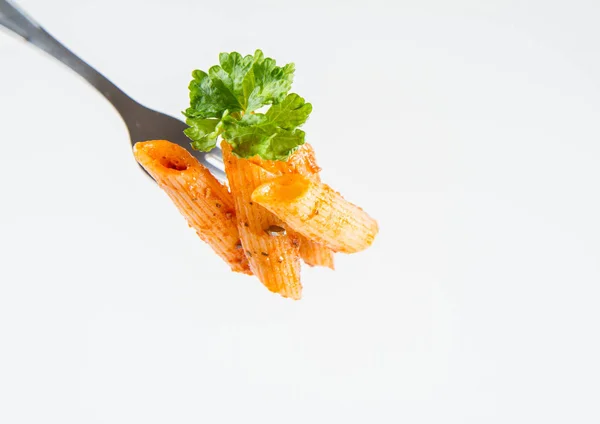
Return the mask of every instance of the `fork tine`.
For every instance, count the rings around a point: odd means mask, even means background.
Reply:
[[[220,151],[216,154],[215,155],[214,150],[211,151],[211,152],[203,154],[201,159],[209,163],[215,167],[221,170],[223,170],[224,169],[222,156],[219,155]]]
[[[217,163],[223,164],[223,158],[221,149],[219,147],[215,147],[210,153],[207,154],[211,156],[210,157],[215,159]]]
[[[222,169],[215,165],[210,162],[204,158],[200,159],[202,160],[199,160],[201,164],[207,168],[214,176],[222,182],[226,182],[227,178],[225,173]]]

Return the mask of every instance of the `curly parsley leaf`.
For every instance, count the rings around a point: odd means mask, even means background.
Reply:
[[[192,147],[197,150],[206,151],[212,150],[216,145],[218,136],[222,130],[221,120],[214,118],[188,118],[187,123],[190,127],[184,130],[184,132],[192,141]]]
[[[251,81],[252,79],[253,89],[249,96],[247,113],[253,111],[267,104],[276,104],[282,101],[291,88],[293,81],[295,66],[293,63],[287,64],[283,67],[278,67],[273,59],[264,57],[262,51],[257,50],[254,56],[255,61],[252,70]]]
[[[286,160],[297,147],[304,143],[305,133],[297,128],[307,121],[313,107],[297,94],[288,94],[292,84],[295,68],[293,63],[279,67],[273,59],[264,57],[263,51],[257,50],[254,55],[243,56],[236,52],[219,54],[219,65],[211,67],[208,72],[194,71],[192,81],[189,86],[190,94],[190,106],[184,113],[188,127],[184,132],[192,141],[193,148],[204,151],[209,151],[214,148],[220,135],[233,146],[233,152],[240,157],[247,158],[257,155],[268,160]],[[265,113],[257,113],[256,110],[271,105]]]
[[[197,69],[192,75],[194,79],[189,83],[190,99],[190,106],[183,114],[189,118],[221,118],[227,109],[232,112],[241,110],[236,98],[228,90],[224,90],[218,83],[206,73]]]
[[[312,110],[312,105],[309,103],[305,103],[304,99],[295,93],[290,93],[281,103],[271,106],[266,113],[267,118],[275,123],[282,128],[291,130],[304,124]]]

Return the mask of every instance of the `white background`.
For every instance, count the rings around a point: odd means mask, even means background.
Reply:
[[[22,0],[20,5],[62,41],[142,103],[176,116],[186,105],[190,71],[215,64],[219,51],[253,52],[256,47],[282,62],[294,61],[298,67],[294,89],[315,105],[306,130],[318,153],[324,179],[379,220],[381,232],[374,246],[363,254],[337,257],[337,271],[306,269],[304,299],[296,303],[271,294],[252,278],[234,274],[195,236],[166,197],[135,166],[125,126],[107,101],[67,68],[3,31],[0,35],[0,423],[265,423],[596,423],[600,421],[600,307],[600,38],[598,1],[348,1]]]

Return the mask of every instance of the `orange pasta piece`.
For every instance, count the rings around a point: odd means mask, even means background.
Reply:
[[[335,269],[334,256],[334,251],[322,244],[298,234],[300,246],[300,256],[307,265],[312,266],[320,266],[329,268],[333,270]]]
[[[274,174],[280,175],[285,174],[297,173],[320,181],[319,173],[321,169],[317,164],[314,150],[310,144],[305,143],[286,161],[266,161],[257,156],[250,159],[249,160]],[[300,255],[304,262],[311,266],[323,266],[334,270],[334,252],[327,247],[315,241],[298,234],[297,235],[300,245]]]
[[[188,222],[196,231],[199,237],[211,246],[213,250],[227,262],[233,271],[251,274],[248,262],[240,243],[240,236],[238,231],[233,198],[226,187],[221,183],[185,149],[164,139],[137,143],[134,147],[134,155],[137,160],[156,181],[159,185],[168,195]]]
[[[315,241],[300,235],[299,234],[300,246],[300,255],[306,264],[313,266],[320,266],[334,269],[334,252],[329,248]],[[305,143],[290,159],[297,173],[306,177],[311,177],[317,181],[321,181],[319,174],[320,170],[316,163],[315,152],[311,145]]]
[[[378,231],[378,223],[360,208],[347,201],[338,193],[325,184],[298,174],[288,174],[268,181],[256,188],[252,195],[252,200],[263,206],[289,225],[292,229],[306,237],[317,241],[337,252],[352,253],[363,250],[371,245]]]
[[[277,232],[269,230],[279,228],[283,229],[287,226],[278,218],[261,206],[252,201],[251,196],[256,187],[272,179],[273,175],[262,168],[245,159],[239,159],[232,154],[231,147],[227,142],[222,142],[222,147],[224,163],[235,205],[241,242],[248,259],[252,271],[269,290],[294,299],[301,299],[300,267],[298,241],[289,235],[281,231]]]
[[[298,148],[288,159],[287,161],[274,161],[264,160],[257,155],[247,160],[263,168],[273,174],[301,173],[308,175],[316,175],[320,172],[321,168],[317,165],[314,150],[310,144],[306,143]]]

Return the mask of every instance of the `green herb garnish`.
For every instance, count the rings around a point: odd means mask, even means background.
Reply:
[[[305,134],[299,127],[305,123],[312,110],[312,105],[296,94],[290,93],[295,67],[293,62],[282,67],[277,66],[275,60],[264,57],[262,50],[256,50],[254,55],[243,56],[236,52],[219,54],[220,65],[211,67],[208,72],[197,70],[193,72],[193,79],[189,85],[190,95],[190,106],[184,113],[188,127],[184,132],[192,141],[192,148],[207,152],[216,146],[219,136],[231,144],[233,153],[242,158],[249,158],[257,155],[264,159],[285,161],[300,145],[304,144]],[[266,105],[271,105],[265,113],[256,111]]]

